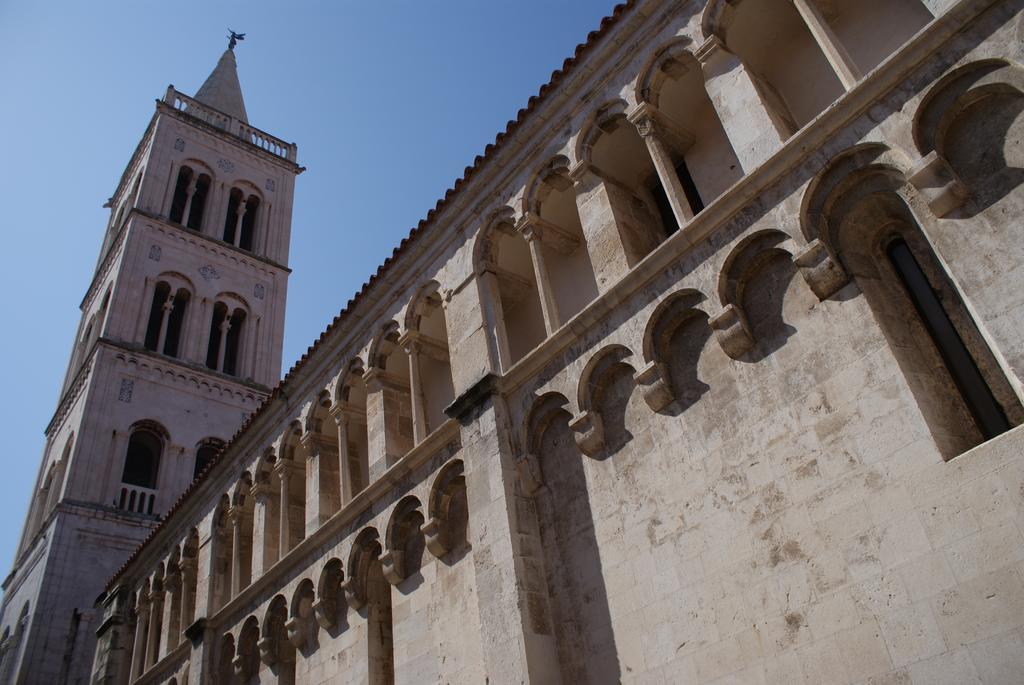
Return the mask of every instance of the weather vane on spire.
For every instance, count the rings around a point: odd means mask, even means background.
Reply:
[[[235,47],[238,41],[241,41],[245,39],[245,33],[238,33],[230,29],[229,30],[229,44],[228,49],[233,50]]]

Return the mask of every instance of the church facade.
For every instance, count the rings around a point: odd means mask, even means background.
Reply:
[[[161,520],[106,582],[95,610],[94,684],[449,682],[916,683],[1019,682],[1024,671],[1024,298],[1019,218],[1024,211],[1024,81],[1020,0],[718,0],[672,3],[637,0],[616,7],[370,279],[172,506],[156,500]],[[170,122],[227,116],[228,100],[168,94],[186,105]],[[5,598],[4,629],[15,635],[18,600]],[[297,168],[287,152],[277,187],[285,192]],[[31,626],[13,646],[22,661],[33,643]],[[179,284],[169,280],[165,301],[173,319]],[[160,357],[168,357],[163,324],[154,325]],[[207,340],[207,366],[226,358]],[[20,670],[17,682],[50,682]]]
[[[292,196],[297,167],[296,148],[249,125],[232,52],[227,50],[194,99],[168,88],[109,201],[110,213],[94,275],[81,303],[81,319],[58,405],[48,428],[35,492],[11,573],[6,577],[0,619],[0,683],[88,683],[99,619],[94,602],[109,578],[146,537],[247,416],[257,408],[280,377]]]

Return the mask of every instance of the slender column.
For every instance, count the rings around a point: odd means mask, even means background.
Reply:
[[[848,53],[815,4],[815,0],[791,0],[804,20],[810,32],[836,73],[846,90],[852,88],[861,77],[861,72]]]
[[[163,612],[163,590],[153,590],[150,594],[150,606],[149,629],[147,638],[146,655],[147,655],[145,663],[147,668],[155,664],[160,659],[160,629]]]
[[[163,353],[167,335],[169,318],[174,306],[174,298],[172,293],[165,302],[162,307],[162,316],[156,351],[159,355]]]
[[[348,430],[349,416],[344,407],[337,404],[331,408],[330,413],[334,420],[337,427],[339,454],[340,486],[341,505],[342,507],[352,500],[355,493],[354,478],[351,467],[351,456],[349,451]]]
[[[252,554],[252,580],[260,577],[273,562],[268,556],[267,533],[272,513],[270,509],[270,489],[265,483],[257,483],[252,486],[250,493],[254,503],[253,517],[254,515]]]
[[[216,371],[223,371],[224,365],[227,337],[231,327],[230,320],[231,312],[226,312],[224,320],[219,324],[220,334],[218,353],[216,367]]]
[[[410,335],[411,332],[403,336],[403,340],[400,341],[408,355],[410,374],[410,389],[414,444],[418,444],[427,436],[428,432],[419,360],[420,346],[414,335]]]
[[[234,597],[240,592],[241,588],[242,564],[242,551],[241,526],[244,513],[237,506],[232,506],[227,513],[232,526],[232,563],[230,573],[230,596]]]
[[[194,621],[195,615],[196,587],[196,559],[187,557],[183,557],[179,563],[181,578],[181,617],[179,623],[180,630],[184,631]]]
[[[279,511],[279,558],[283,557],[291,548],[291,538],[289,522],[290,504],[289,500],[290,474],[289,464],[284,458],[280,458],[275,465],[274,469],[278,476],[281,484]]]
[[[561,325],[557,302],[550,281],[540,227],[526,221],[520,226],[519,230],[527,241],[530,251],[541,302],[546,331],[548,335],[553,334]]]
[[[182,581],[180,572],[174,572],[167,575],[164,580],[165,598],[163,616],[163,629],[160,637],[161,645],[160,654],[167,654],[178,645],[180,638],[180,614]]]
[[[491,332],[488,341],[492,355],[492,368],[499,373],[511,367],[512,359],[508,341],[497,275],[492,271],[485,269],[478,274],[477,280],[480,293],[480,300],[483,311],[485,323]]]
[[[333,441],[325,438],[316,433],[307,432],[299,439],[306,453],[306,519],[304,523],[307,536],[311,535],[338,510],[340,486],[338,480],[338,472],[335,466],[338,454],[334,447]]]
[[[181,220],[181,226],[187,226],[194,194],[196,190],[197,186],[198,175],[194,172],[193,176],[186,189],[186,200]]]
[[[797,128],[780,98],[775,97],[773,106],[770,101],[771,93],[759,85],[755,77],[738,56],[728,51],[718,37],[712,35],[694,54],[700,63],[708,96],[745,173],[750,173],[775,153]]]
[[[145,671],[145,659],[147,639],[147,632],[150,613],[148,603],[140,597],[139,603],[136,609],[136,616],[135,637],[133,645],[133,652],[130,673],[130,682],[135,680]]]
[[[243,220],[246,210],[245,198],[240,200],[236,214],[236,218],[235,231],[234,229],[232,244],[236,246],[240,246],[240,236],[242,228]]]
[[[666,144],[665,137],[657,121],[658,113],[649,105],[643,104],[629,116],[646,145],[662,186],[665,192],[678,226],[682,227],[693,218],[693,211],[688,202],[678,174],[675,168],[669,148]],[[686,150],[678,150],[680,154]]]
[[[194,324],[195,335],[190,336],[193,341],[192,346],[191,359],[196,362],[201,364],[205,364],[206,358],[206,353],[209,342],[209,333],[210,329],[209,320],[209,302],[204,298],[200,300],[197,296],[197,300],[193,305],[194,313],[191,318]]]

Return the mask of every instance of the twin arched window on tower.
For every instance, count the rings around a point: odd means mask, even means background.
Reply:
[[[179,287],[176,292],[172,292],[172,286],[165,281],[159,281],[155,287],[145,336],[144,345],[147,349],[173,357],[179,356],[186,311],[190,300],[190,292],[183,287]]]
[[[201,230],[205,208],[211,185],[211,177],[207,174],[198,172],[188,166],[182,166],[179,171],[169,217],[171,221],[197,231]]]
[[[260,202],[259,197],[253,194],[246,197],[242,190],[236,187],[230,191],[224,225],[223,240],[244,250],[251,251],[253,247],[253,241]]]
[[[235,307],[232,311],[225,302],[217,302],[214,307],[210,328],[206,362],[208,368],[230,375],[239,375],[241,371],[241,358],[243,333],[247,316],[246,311],[240,307]]]

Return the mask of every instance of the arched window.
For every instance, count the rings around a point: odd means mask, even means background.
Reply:
[[[189,229],[200,230],[202,226],[202,222],[206,201],[211,184],[211,179],[209,175],[195,172],[191,167],[182,166],[179,172],[172,201],[169,218],[172,222],[184,225]]]
[[[170,285],[162,281],[155,286],[144,344],[147,349],[174,357],[178,356],[187,307],[190,299],[190,293],[182,287],[172,297]]]
[[[238,307],[229,315],[227,305],[219,301],[214,308],[211,324],[206,367],[232,375],[238,375],[240,371],[240,357],[242,336],[246,317],[245,311]]]
[[[246,210],[242,222],[240,235],[238,237],[238,245],[241,249],[251,251],[253,248],[253,244],[255,233],[256,222],[260,205],[260,201],[257,196],[251,195],[246,202]]]
[[[130,436],[127,449],[122,477],[122,483],[152,489],[156,489],[160,458],[162,450],[163,441],[153,430],[146,428],[138,428]]]
[[[199,475],[213,459],[219,451],[224,447],[224,442],[218,439],[206,439],[197,447],[193,478],[199,477]]]
[[[223,240],[242,249],[251,250],[252,248],[257,216],[260,200],[256,195],[250,195],[247,199],[241,189],[233,188],[230,193],[224,226]]]
[[[223,238],[224,241],[231,244],[235,244],[236,235],[239,219],[239,210],[243,203],[243,194],[241,190],[237,188],[232,188],[229,194],[228,205],[224,223]]]

